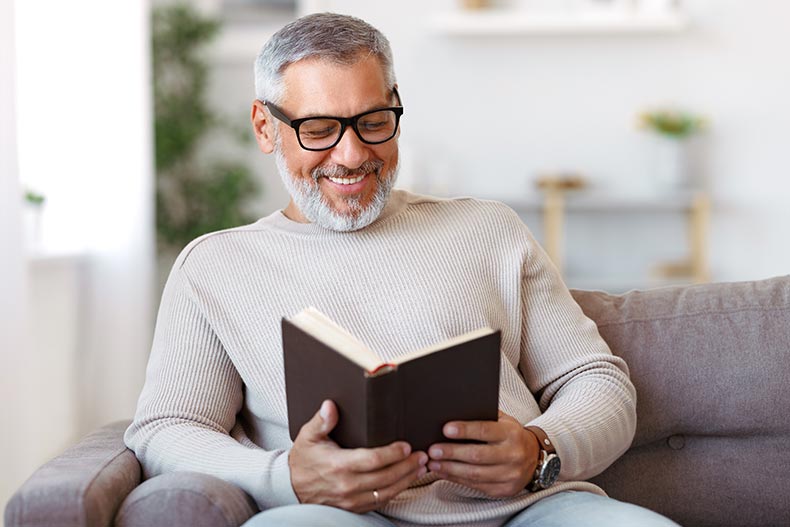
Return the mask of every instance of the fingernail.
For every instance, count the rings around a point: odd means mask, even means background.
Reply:
[[[431,471],[436,472],[440,470],[441,466],[441,464],[437,462],[433,462],[433,461],[428,464],[428,467]]]
[[[453,425],[450,425],[445,428],[445,435],[449,437],[455,436],[459,433],[457,426]]]
[[[431,458],[438,459],[442,457],[443,453],[442,449],[438,447],[432,447],[429,452]]]
[[[424,465],[428,462],[429,458],[428,455],[423,452],[420,452],[418,460],[420,465]]]
[[[323,421],[327,421],[329,416],[329,402],[325,400],[322,404],[320,409],[319,414]]]
[[[419,478],[424,476],[427,472],[427,468],[424,466],[423,466],[418,470],[418,474],[417,477]]]

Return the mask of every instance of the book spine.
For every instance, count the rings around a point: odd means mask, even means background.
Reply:
[[[402,411],[400,387],[398,380],[397,369],[384,374],[367,378],[367,445],[371,448],[385,445],[402,438]]]

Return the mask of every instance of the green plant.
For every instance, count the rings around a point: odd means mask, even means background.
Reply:
[[[647,128],[665,136],[680,139],[685,138],[701,130],[707,125],[703,118],[694,115],[687,112],[676,110],[662,109],[642,113],[639,118],[641,126]]]
[[[24,193],[24,198],[25,202],[31,205],[38,207],[42,207],[46,199],[43,194],[30,190],[26,190]]]
[[[157,239],[160,250],[179,250],[193,239],[205,233],[251,222],[256,218],[245,210],[259,190],[249,168],[241,163],[224,160],[207,159],[200,146],[208,134],[223,132],[238,136],[206,103],[208,67],[204,54],[205,46],[215,38],[220,28],[219,21],[202,16],[193,8],[185,4],[162,5],[154,9],[152,23],[155,131],[156,195],[156,213]]]

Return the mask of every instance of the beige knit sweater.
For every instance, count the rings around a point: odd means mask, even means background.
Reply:
[[[584,480],[602,471],[627,449],[635,431],[635,393],[623,361],[611,354],[594,324],[582,314],[546,256],[515,213],[500,203],[470,199],[439,200],[395,190],[380,218],[363,230],[347,233],[329,231],[312,224],[294,223],[279,211],[251,225],[202,236],[185,248],[172,269],[161,303],[146,379],[134,421],[125,435],[126,444],[137,453],[147,476],[184,469],[211,474],[240,486],[263,508],[296,503],[288,466],[289,439],[282,362],[280,319],[313,304],[387,359],[485,325],[502,330],[500,409],[522,422],[538,425],[553,439],[562,461],[561,482],[545,492],[520,494],[510,499],[488,499],[479,492],[427,475],[380,510],[399,524],[497,525],[539,498],[567,488],[602,492]]]

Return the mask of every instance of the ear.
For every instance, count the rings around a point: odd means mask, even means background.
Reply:
[[[252,105],[251,114],[251,121],[258,146],[261,151],[267,154],[273,153],[275,144],[274,135],[274,128],[275,124],[271,118],[269,112],[261,101],[255,100]]]

